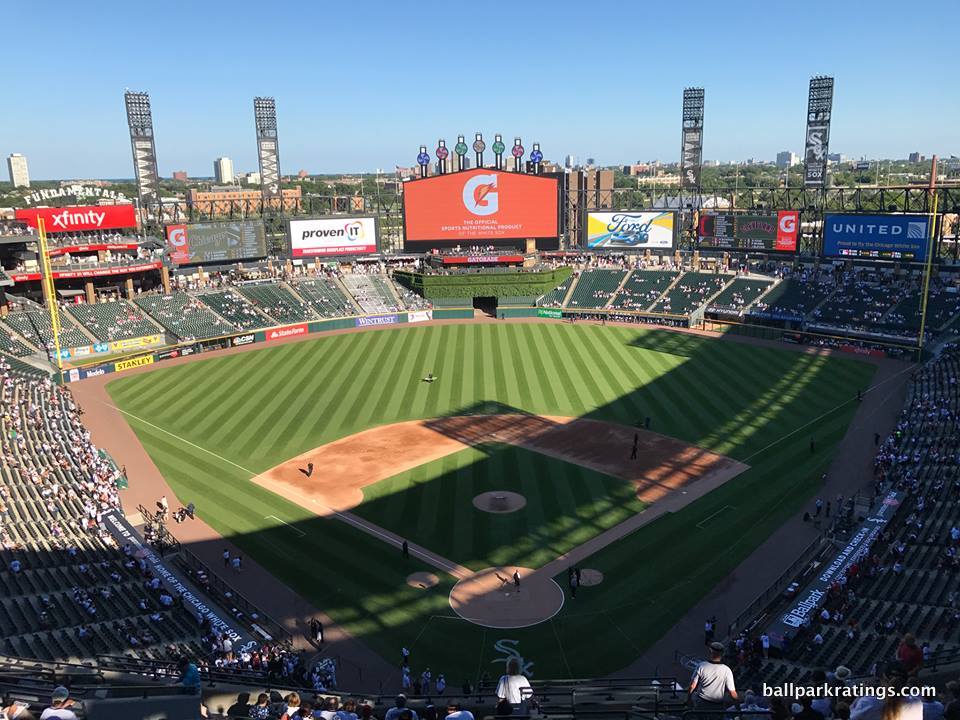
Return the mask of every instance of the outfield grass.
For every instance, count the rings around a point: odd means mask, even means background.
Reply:
[[[150,455],[183,501],[195,501],[202,518],[390,660],[405,646],[452,682],[498,672],[495,640],[514,639],[537,677],[594,676],[622,668],[664,632],[811,496],[855,410],[855,391],[868,386],[875,367],[853,359],[824,357],[641,328],[560,324],[465,324],[343,334],[193,362],[111,381],[107,389],[121,408],[147,422],[128,418]],[[742,460],[752,468],[680,512],[662,518],[594,556],[584,565],[604,571],[604,584],[585,589],[550,622],[524,630],[487,631],[455,618],[446,601],[452,578],[425,592],[405,584],[408,572],[429,569],[417,561],[399,562],[396,551],[339,521],[320,519],[248,481],[251,475],[323,443],[379,424],[454,414],[512,409],[550,415],[581,416],[631,425],[650,415],[655,430]],[[474,508],[465,500],[433,511],[451,515],[446,528],[452,537]],[[441,377],[432,387],[418,381],[428,371]],[[307,534],[303,538],[267,515],[293,525]],[[818,453],[809,453],[809,437],[816,436]],[[440,524],[429,530],[439,538],[445,530]]]
[[[644,509],[631,485],[623,480],[521,448],[494,444],[469,448],[412,469],[364,488],[364,502],[354,513],[475,571],[494,566],[540,567]],[[480,493],[505,489],[525,496],[528,505],[521,511],[505,514],[476,511],[471,500]]]

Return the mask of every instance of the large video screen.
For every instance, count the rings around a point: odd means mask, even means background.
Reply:
[[[600,250],[615,249],[650,249],[669,250],[673,248],[675,237],[676,213],[671,211],[657,212],[639,212],[589,212],[587,216],[586,246],[590,249]]]
[[[371,254],[377,252],[376,220],[372,217],[353,217],[341,216],[296,220],[291,220],[289,224],[289,236],[292,257],[297,258]]]
[[[824,216],[823,253],[825,257],[834,257],[920,261],[925,258],[929,233],[929,217],[922,215],[892,214],[875,215],[857,214],[828,214]]]
[[[517,241],[536,238],[538,249],[556,249],[558,245],[558,184],[556,179],[487,169],[477,169],[410,181],[403,184],[405,249],[418,251],[478,243],[505,246],[517,246]]]
[[[172,261],[177,264],[222,263],[247,259],[261,258],[266,256],[266,246],[265,229],[262,220],[249,220],[245,221],[226,221],[168,225],[166,229],[167,245]]]
[[[779,211],[767,214],[702,213],[699,220],[699,245],[701,249],[713,249],[797,253],[799,225],[799,211]]]

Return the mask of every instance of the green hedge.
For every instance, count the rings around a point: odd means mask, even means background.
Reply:
[[[539,272],[468,273],[449,275],[439,275],[398,271],[393,276],[400,284],[428,299],[439,298],[508,297],[536,297],[548,292],[565,281],[573,271],[568,266],[552,270]]]

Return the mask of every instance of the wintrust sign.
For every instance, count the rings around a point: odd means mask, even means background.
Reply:
[[[137,224],[136,213],[133,205],[115,205],[111,206],[74,206],[62,208],[35,208],[19,209],[15,211],[16,219],[25,221],[30,227],[38,228],[38,220],[43,219],[46,230],[53,233],[135,228]]]

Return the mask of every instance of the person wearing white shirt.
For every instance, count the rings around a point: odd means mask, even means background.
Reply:
[[[69,696],[69,692],[67,688],[63,686],[57,686],[52,693],[51,705],[44,710],[40,716],[40,720],[77,720],[76,714],[68,708],[74,703]]]
[[[696,709],[709,709],[713,708],[722,709],[727,705],[727,696],[737,703],[739,701],[731,669],[722,662],[723,652],[723,644],[718,642],[712,642],[710,646],[710,660],[702,662],[698,665],[688,688],[688,696],[694,703]]]
[[[507,672],[499,678],[495,696],[500,700],[505,700],[515,706],[520,705],[532,695],[532,689],[527,678],[520,673],[520,666],[517,658],[511,658],[507,664]]]

